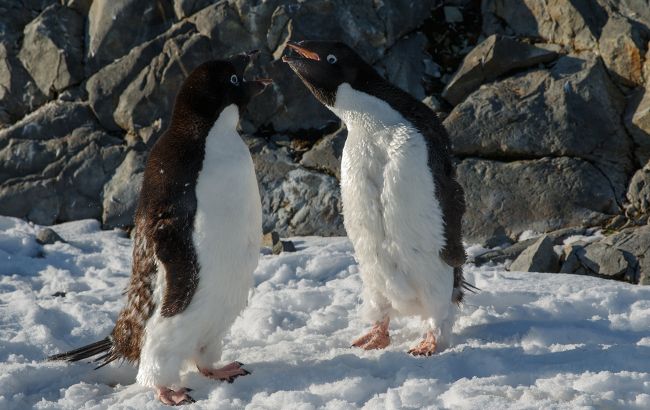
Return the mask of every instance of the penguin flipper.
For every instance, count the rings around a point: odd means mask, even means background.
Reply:
[[[164,268],[165,282],[161,311],[162,317],[170,317],[180,313],[187,308],[197,287],[199,275],[198,259],[192,242],[191,217],[172,217],[158,221],[155,232],[155,255]]]

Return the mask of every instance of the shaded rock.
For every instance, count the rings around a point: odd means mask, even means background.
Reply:
[[[47,99],[27,72],[18,58],[7,48],[5,44],[0,42],[0,116],[4,112],[5,118],[0,118],[0,129],[3,125],[8,125],[18,120],[44,103]]]
[[[177,19],[181,19],[189,16],[210,5],[213,2],[210,0],[173,0],[173,6],[175,14]]]
[[[461,156],[476,156],[504,160],[565,156],[581,158],[594,165],[609,181],[617,199],[621,201],[625,193],[628,176],[633,168],[631,159],[632,145],[619,119],[623,110],[623,97],[610,79],[601,62],[592,56],[581,58],[566,56],[559,59],[551,70],[538,69],[483,86],[456,107],[444,121],[451,138],[454,152]]]
[[[274,231],[268,233],[263,235],[262,246],[268,247],[272,249],[273,254],[277,255],[283,252],[295,252],[295,246],[292,241],[286,240],[287,241],[280,240],[280,237],[278,233]]]
[[[620,232],[607,237],[603,242],[626,252],[626,256],[633,255],[638,263],[638,267],[634,277],[629,281],[645,285],[650,285],[650,225],[625,229]]]
[[[62,0],[61,3],[70,8],[75,10],[83,16],[87,15],[94,0]]]
[[[124,90],[114,113],[115,122],[123,129],[138,134],[144,142],[150,145],[154,143],[159,135],[168,127],[176,94],[182,83],[192,70],[210,57],[211,53],[210,42],[208,38],[199,34],[184,34],[172,38],[165,43],[162,53],[153,58],[149,64],[144,68]]]
[[[425,60],[431,60],[430,54],[426,53],[427,40],[423,33],[418,32],[400,40],[389,50],[385,57],[377,62],[376,67],[380,73],[393,84],[406,91],[418,100],[422,100],[425,96],[425,91],[423,85],[423,81],[425,74]]]
[[[25,27],[23,44],[18,57],[43,94],[51,96],[73,85],[81,82],[83,78],[83,68],[82,64],[83,56],[83,19],[80,14],[73,10],[56,3],[48,7],[34,20]]]
[[[36,237],[36,242],[43,245],[53,244],[57,242],[68,243],[52,229],[50,228],[43,228],[38,231]]]
[[[131,49],[153,38],[167,29],[172,23],[174,15],[170,2],[157,0],[124,0],[120,1],[106,0],[94,0],[88,13],[86,74],[92,74],[105,65],[128,53]]]
[[[313,234],[327,236],[344,234],[339,186],[335,178],[306,170],[293,163],[286,148],[277,149],[267,145],[252,154],[259,183],[264,217],[263,226],[264,232],[276,231],[282,236],[309,235]]]
[[[598,39],[608,17],[607,12],[600,4],[592,0],[550,0],[546,2],[541,2],[537,0],[525,0],[514,2],[507,0],[487,0],[482,3],[483,21],[483,30],[486,35],[497,34],[515,35],[538,38],[542,38],[549,42],[563,45],[577,51],[586,50],[596,50],[598,45]]]
[[[461,66],[450,81],[443,92],[443,97],[453,105],[459,104],[472,92],[485,82],[490,81],[512,70],[534,66],[554,60],[557,56],[556,52],[524,43],[497,35],[492,35],[474,48],[465,58]]]
[[[445,17],[445,21],[448,23],[459,23],[463,21],[463,16],[461,12],[458,7],[450,6],[445,6],[443,9]]]
[[[649,85],[646,89],[640,88],[631,97],[626,110],[624,121],[626,127],[633,139],[636,145],[635,154],[637,161],[641,164],[646,164],[650,159],[650,81]]]
[[[609,218],[607,217],[620,211],[613,191],[609,182],[598,169],[586,161],[575,158],[560,157],[535,160],[504,162],[476,159],[465,159],[458,166],[458,179],[464,189],[467,205],[467,210],[464,220],[464,233],[466,240],[489,243],[490,240],[503,243],[505,239],[518,237],[522,232],[529,230],[544,232],[570,226],[593,226]]]
[[[183,22],[171,27],[168,31],[156,38],[133,49],[125,56],[103,68],[87,80],[86,86],[89,102],[101,125],[111,131],[121,130],[115,121],[113,114],[119,103],[120,96],[129,85],[150,63],[153,59],[161,53],[166,42],[173,37],[185,35],[195,30],[194,24]]]
[[[105,228],[126,227],[134,226],[134,217],[138,201],[143,178],[147,154],[131,150],[126,156],[110,180],[103,188],[103,200],[102,223]]]
[[[615,246],[602,242],[596,242],[584,245],[578,244],[572,246],[561,269],[562,273],[584,274],[611,279],[624,280],[622,279],[632,280],[636,275],[636,260],[633,255],[629,254]]]
[[[624,85],[632,87],[642,85],[643,81],[643,64],[648,42],[650,38],[650,28],[641,25],[633,22],[623,17],[614,15],[610,17],[603,29],[599,42],[599,50],[605,64],[616,80]]]
[[[638,216],[646,214],[650,214],[650,161],[645,167],[637,171],[631,179],[626,197],[629,203],[628,208],[628,213],[634,216]]]
[[[101,217],[101,189],[123,159],[124,151],[120,140],[100,130],[88,106],[82,103],[66,103],[57,101],[47,104],[10,127],[0,131],[0,214],[25,218],[40,224],[48,225],[60,221]]]
[[[559,267],[559,257],[555,252],[553,248],[553,241],[548,235],[543,235],[521,253],[512,263],[509,268],[510,271],[529,272],[547,272],[554,273],[558,271]]]
[[[262,240],[262,246],[271,248],[280,241],[280,237],[278,233],[274,231],[272,231],[263,235]]]
[[[334,176],[340,181],[341,163],[341,159],[343,150],[347,136],[347,129],[341,128],[335,133],[327,135],[317,142],[312,149],[306,152],[301,159],[300,164],[307,168],[310,168],[322,171]]]
[[[509,260],[512,261],[516,259],[523,251],[535,244],[538,238],[531,238],[513,244],[502,249],[495,249],[474,257],[471,262],[478,266],[482,265],[489,262],[498,263],[504,263]],[[583,235],[586,233],[586,229],[582,227],[569,227],[550,232],[544,235],[545,236],[551,239],[553,245],[559,245],[563,243],[566,238],[576,235]]]

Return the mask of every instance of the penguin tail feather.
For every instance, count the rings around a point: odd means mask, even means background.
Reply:
[[[104,339],[70,351],[54,355],[47,357],[46,361],[62,361],[75,362],[96,356],[102,354],[102,355],[94,359],[93,362],[102,362],[94,369],[98,369],[110,363],[119,357],[116,353],[113,348],[114,347],[112,338],[109,336]]]
[[[462,267],[454,267],[454,287],[452,295],[452,301],[457,304],[460,305],[464,299],[465,291],[470,292],[475,294],[481,290],[472,284],[471,284],[464,279]]]

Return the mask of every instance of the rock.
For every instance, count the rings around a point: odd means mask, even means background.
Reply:
[[[343,150],[347,136],[347,129],[342,128],[332,134],[327,135],[317,142],[312,149],[306,152],[301,159],[300,164],[307,168],[318,170],[334,176],[340,181],[341,163],[341,159]]]
[[[62,0],[61,3],[70,8],[75,10],[83,16],[86,16],[89,12],[93,0]]]
[[[276,231],[282,236],[311,235],[318,235],[327,236],[344,234],[339,186],[335,178],[315,172],[308,171],[293,163],[286,148],[278,148],[268,145],[252,153],[259,182],[264,218],[263,227],[265,232]]]
[[[170,2],[155,0],[125,0],[121,1],[107,0],[94,0],[88,13],[87,40],[86,73],[91,74],[129,52],[133,48],[155,37],[166,30],[172,23],[174,15]]]
[[[280,237],[278,233],[274,231],[272,231],[263,235],[262,242],[262,246],[271,248],[280,241]]]
[[[50,228],[43,228],[38,231],[36,237],[36,242],[42,245],[46,245],[53,244],[57,242],[68,243],[52,229]]]
[[[179,20],[189,16],[210,5],[212,0],[173,0],[173,6],[176,17]]]
[[[470,158],[463,160],[457,167],[459,181],[464,189],[467,206],[463,229],[466,240],[492,244],[504,243],[508,238],[515,238],[527,230],[543,232],[571,226],[595,226],[620,211],[613,191],[609,182],[598,169],[586,161],[576,158],[560,157],[508,162],[503,162]]]
[[[122,94],[129,85],[151,62],[154,58],[161,53],[166,42],[172,38],[194,32],[195,28],[193,24],[186,22],[171,27],[168,31],[152,40],[132,49],[127,55],[106,66],[90,77],[86,84],[89,102],[101,125],[110,131],[121,130],[115,121],[114,114]]]
[[[650,225],[639,227],[627,228],[617,233],[605,238],[603,242],[625,252],[626,257],[633,255],[636,259],[638,266],[636,273],[631,277],[628,271],[628,281],[645,285],[650,285],[650,257],[647,256],[650,255]]]
[[[451,138],[454,152],[461,156],[474,156],[509,161],[521,158],[532,158],[564,156],[585,159],[604,175],[615,193],[616,200],[622,200],[625,193],[628,176],[633,168],[631,157],[633,146],[620,121],[624,103],[622,95],[611,81],[601,62],[592,56],[587,55],[580,58],[573,56],[560,57],[551,70],[537,69],[482,86],[454,109],[444,122]]]
[[[208,38],[199,34],[175,36],[167,41],[164,46],[161,54],[153,58],[148,66],[144,68],[124,90],[114,113],[115,122],[123,129],[139,135],[145,143],[151,146],[168,126],[176,94],[182,83],[192,70],[210,57],[211,53],[210,42]]]
[[[626,110],[624,121],[626,127],[633,139],[636,145],[635,154],[637,160],[640,164],[644,164],[650,161],[650,80],[646,89],[640,88],[631,97]]]
[[[553,241],[548,235],[543,235],[521,253],[512,263],[509,268],[510,271],[527,272],[543,272],[554,273],[558,271],[559,267],[559,258],[553,248]]]
[[[73,85],[81,82],[83,78],[83,43],[83,19],[80,14],[73,10],[55,3],[48,7],[34,20],[25,27],[23,45],[19,53],[18,57],[43,94],[51,96]]]
[[[631,179],[626,196],[629,204],[627,213],[637,217],[641,215],[650,215],[650,161],[645,166],[645,167],[637,171]]]
[[[638,86],[643,84],[643,62],[647,48],[648,40],[650,40],[650,28],[640,25],[620,16],[615,15],[610,17],[603,29],[599,41],[599,50],[605,64],[616,80],[622,84],[631,87]]]
[[[263,235],[262,245],[271,248],[273,254],[277,255],[283,252],[296,252],[295,246],[292,241],[281,241],[278,232],[273,231]]]
[[[120,139],[109,135],[99,129],[90,109],[86,104],[55,101],[44,106],[12,126],[0,131],[0,214],[25,218],[40,224],[48,225],[60,221],[101,217],[101,189],[123,159],[124,151]]]
[[[622,280],[626,278],[630,279],[636,276],[636,260],[633,255],[629,254],[618,248],[603,242],[596,242],[585,245],[577,244],[572,246],[561,269],[561,273],[585,274],[604,278]]]
[[[44,103],[47,99],[24,68],[19,59],[8,49],[4,43],[0,42],[0,113],[4,112],[6,116],[5,120],[0,120],[0,128],[3,128],[3,124],[8,125],[18,120]]]
[[[104,228],[113,228],[117,227],[124,228],[133,226],[134,222],[134,217],[137,206],[145,168],[147,154],[131,150],[126,156],[120,166],[116,169],[115,173],[107,184],[103,187],[103,202],[102,221]]]
[[[445,17],[445,21],[448,23],[459,23],[463,21],[463,16],[461,12],[458,7],[450,6],[444,6],[443,10]]]
[[[486,35],[501,34],[538,38],[542,38],[551,43],[560,44],[576,51],[597,50],[599,34],[607,20],[607,13],[602,6],[591,0],[576,0],[572,1],[558,0],[550,0],[546,2],[541,2],[537,0],[526,0],[515,2],[507,0],[487,0],[482,3],[483,21],[483,31]]]
[[[504,263],[509,260],[512,261],[516,259],[523,251],[534,245],[538,238],[531,238],[513,244],[504,248],[492,250],[475,257],[470,262],[475,264],[477,267],[489,262],[498,263]],[[581,227],[569,227],[546,233],[545,236],[551,239],[553,245],[561,245],[567,237],[578,235],[583,235],[586,233],[586,229]]]
[[[381,74],[392,83],[397,86],[406,91],[418,100],[422,100],[425,96],[425,91],[423,86],[423,82],[425,74],[425,60],[431,60],[430,55],[426,52],[427,40],[423,33],[419,32],[398,41],[388,52],[385,57],[377,62],[376,67]]]
[[[487,81],[491,81],[504,74],[516,69],[530,67],[549,62],[557,58],[557,53],[546,49],[523,43],[513,39],[503,37],[499,35],[492,35],[475,47],[465,58],[461,66],[443,91],[443,97],[453,105],[457,105],[482,84]]]

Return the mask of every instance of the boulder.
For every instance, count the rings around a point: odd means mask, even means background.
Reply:
[[[426,52],[427,40],[424,34],[418,32],[399,40],[394,46],[390,48],[385,56],[380,60],[376,64],[378,71],[393,84],[406,91],[418,100],[422,100],[425,96],[425,91],[423,86],[423,82],[425,75],[425,61],[431,60],[430,55]]]
[[[179,20],[192,15],[202,9],[209,6],[213,2],[210,0],[173,0],[173,8],[177,19]]]
[[[23,43],[19,53],[18,57],[43,94],[53,96],[72,85],[80,83],[83,79],[83,46],[82,42],[84,25],[82,16],[71,9],[55,3],[48,7],[35,19],[25,27]]]
[[[334,176],[340,181],[341,167],[341,159],[343,150],[347,136],[347,129],[342,128],[332,134],[326,135],[315,144],[312,149],[306,152],[301,159],[300,164],[307,168],[321,171]]]
[[[633,93],[627,106],[624,119],[625,125],[635,144],[635,155],[639,164],[646,164],[650,159],[650,81],[648,87],[638,89]]]
[[[524,158],[556,157],[563,156],[583,159],[593,165],[610,183],[617,200],[622,200],[626,190],[626,184],[633,167],[631,157],[633,146],[620,120],[624,103],[623,96],[610,80],[607,72],[600,60],[588,55],[583,57],[567,56],[560,58],[551,70],[537,69],[482,86],[454,109],[444,122],[451,138],[454,152],[461,156],[475,156],[509,161]]]
[[[457,167],[458,179],[464,189],[467,206],[463,229],[466,240],[495,245],[514,239],[527,230],[543,232],[571,226],[593,226],[601,223],[620,210],[610,183],[600,170],[588,162],[577,158],[559,157],[507,162],[470,158],[464,159]]]
[[[124,228],[133,226],[134,222],[134,217],[142,184],[147,155],[144,153],[130,150],[111,178],[105,185],[103,189],[103,198],[102,223],[105,228]]]
[[[309,235],[319,235],[328,236],[345,234],[341,212],[342,208],[338,183],[336,179],[327,175],[307,170],[292,162],[287,148],[278,148],[270,144],[251,149],[260,188],[264,220],[263,224],[265,232],[276,231],[282,236]]]
[[[559,267],[559,255],[555,254],[553,241],[548,235],[544,235],[539,238],[530,246],[523,251],[512,263],[509,267],[509,271],[530,272],[543,272],[554,273],[558,271]]]
[[[87,80],[86,88],[90,105],[102,126],[110,131],[116,131],[121,130],[115,121],[114,114],[122,93],[151,62],[155,57],[161,54],[165,44],[169,39],[179,36],[185,36],[195,31],[195,26],[187,22],[182,22],[172,27],[166,32],[152,40],[134,48],[125,56],[104,67]]]
[[[120,1],[108,0],[94,0],[89,10],[88,16],[86,54],[86,71],[87,75],[91,74],[129,52],[133,48],[155,37],[166,30],[174,20],[174,12],[170,2],[157,0],[124,0]]]
[[[59,242],[66,243],[66,241],[51,228],[43,228],[38,231],[36,235],[36,242],[42,245],[46,245],[53,244]]]
[[[475,47],[465,58],[462,64],[443,91],[443,97],[452,104],[456,105],[463,101],[467,96],[485,82],[493,80],[504,74],[516,69],[536,66],[540,64],[549,62],[557,58],[557,53],[551,50],[520,42],[516,40],[498,35],[492,35]]]
[[[87,104],[55,101],[47,104],[10,127],[0,131],[0,214],[26,218],[37,223],[47,225],[61,221],[101,217],[101,190],[122,160],[124,152],[121,140],[100,130]]]
[[[644,226],[625,229],[604,239],[604,243],[611,245],[624,252],[626,256],[633,255],[636,259],[638,265],[635,277],[629,281],[645,285],[650,285],[650,250],[650,224]]]
[[[570,247],[568,253],[560,271],[562,273],[568,273],[590,275],[610,279],[633,281],[636,277],[637,262],[635,257],[619,248],[611,245],[602,241],[586,244],[576,244]]]
[[[643,63],[647,49],[647,45],[650,38],[650,28],[641,25],[619,15],[612,15],[603,28],[599,41],[599,49],[602,59],[615,80],[626,86],[635,87],[643,84]]]
[[[643,215],[647,216],[650,215],[650,162],[634,174],[629,184],[628,191],[626,196],[628,201],[628,208],[627,212],[629,216],[639,217]]]

